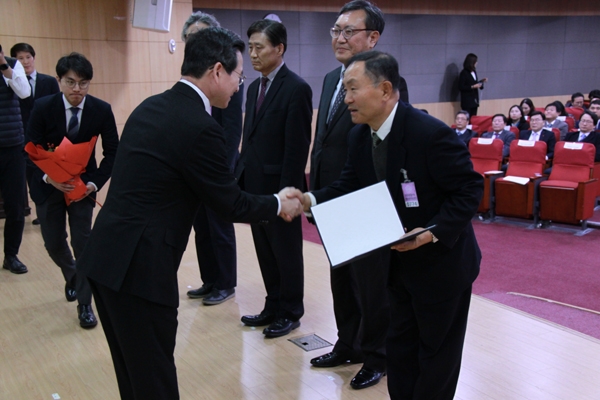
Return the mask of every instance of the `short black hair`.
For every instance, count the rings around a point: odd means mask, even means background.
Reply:
[[[503,114],[501,113],[500,113],[493,115],[492,120],[492,121],[497,117],[502,117],[504,121],[504,122],[506,126],[507,121],[507,117]]]
[[[583,117],[583,115],[586,115],[590,116],[593,120],[594,126],[596,126],[598,122],[598,116],[594,113],[588,110],[585,110],[580,117],[580,121],[581,121],[581,117]]]
[[[272,20],[266,19],[262,19],[256,21],[251,24],[247,31],[247,35],[249,39],[254,33],[264,33],[267,37],[272,46],[277,46],[282,43],[284,48],[283,53],[285,54],[287,47],[287,31],[285,27],[282,23]]]
[[[365,62],[365,72],[374,83],[378,83],[382,81],[389,81],[396,92],[400,90],[400,79],[398,63],[392,55],[379,51],[371,50],[354,55],[348,62],[348,67],[354,63],[359,62]]]
[[[600,89],[595,89],[591,91],[590,91],[588,96],[590,100],[594,98],[596,98],[600,99]]]
[[[572,101],[576,100],[575,99],[575,98],[580,97],[584,98],[584,95],[582,93],[578,92],[577,92],[573,94],[572,93],[571,100]]]
[[[469,120],[470,122],[470,115],[468,111],[464,110],[461,110],[456,113],[455,118],[460,114],[462,114],[466,116],[468,122]]]
[[[536,110],[531,113],[529,117],[531,121],[531,117],[538,115],[540,115],[545,122],[546,119],[545,114],[543,112],[539,111]]]
[[[91,80],[93,77],[93,68],[91,62],[82,54],[75,52],[73,52],[68,55],[61,57],[58,61],[56,67],[56,73],[59,78],[61,78],[71,70],[80,77],[85,80]]]
[[[364,0],[354,0],[345,4],[339,11],[338,16],[345,13],[352,11],[363,10],[366,14],[365,25],[367,29],[377,31],[382,34],[384,30],[385,24],[383,13],[377,6],[368,1]]]
[[[234,71],[238,63],[237,56],[237,52],[243,53],[245,49],[245,45],[241,38],[235,33],[227,29],[218,27],[210,27],[199,31],[189,36],[185,45],[184,58],[181,70],[181,76],[191,76],[195,78],[201,78],[207,70],[211,68],[218,62],[222,64],[226,72],[230,74]]]
[[[463,68],[471,72],[476,71],[475,63],[476,64],[478,59],[476,55],[472,53],[468,53],[463,63]]]
[[[16,59],[18,51],[19,52],[26,52],[31,54],[31,56],[35,58],[36,53],[34,49],[30,44],[26,43],[16,43],[10,50],[10,56]]]
[[[600,105],[600,99],[594,99],[596,100],[592,100],[590,103],[590,107],[593,103],[593,105]]]

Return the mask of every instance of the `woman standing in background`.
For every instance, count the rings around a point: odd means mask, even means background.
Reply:
[[[459,79],[459,90],[461,94],[461,109],[467,111],[472,116],[477,115],[477,110],[479,106],[479,89],[483,89],[483,83],[487,81],[487,77],[480,80],[479,81],[476,73],[477,57],[474,53],[469,53],[466,57],[463,64],[463,69],[460,74]]]

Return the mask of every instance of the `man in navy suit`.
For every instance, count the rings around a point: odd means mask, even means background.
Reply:
[[[312,109],[312,90],[306,82],[286,66],[282,59],[287,47],[287,32],[285,26],[278,22],[264,19],[254,22],[248,29],[250,59],[255,70],[262,75],[248,86],[241,153],[235,172],[242,189],[254,194],[274,193],[288,186],[305,189],[305,171],[311,135]],[[262,331],[266,337],[278,337],[288,334],[300,325],[300,319],[304,313],[303,300],[303,265],[301,220],[297,219],[288,224],[280,220],[267,224],[256,223],[251,225],[256,252],[267,294],[262,311],[256,315],[244,315],[241,322],[249,326],[259,326],[270,325]]]
[[[389,321],[389,307],[387,299],[387,251],[383,250],[343,267],[330,270],[331,287],[335,320],[338,332],[338,338],[332,350],[310,360],[314,367],[328,368],[349,363],[363,363],[362,368],[350,382],[351,388],[360,389],[378,384],[386,369],[385,354],[385,339]],[[317,118],[315,138],[311,155],[310,190],[317,190],[330,184],[339,178],[346,161],[348,150],[348,133],[354,126],[348,108],[343,101],[345,94],[342,82],[346,64],[353,55],[373,49],[376,45],[385,27],[385,21],[380,9],[368,1],[354,0],[343,6],[331,31],[333,52],[336,58],[342,65],[327,74],[324,79]]]
[[[53,76],[42,74],[37,72],[35,66],[35,58],[36,54],[34,48],[30,45],[26,43],[17,43],[10,49],[11,56],[19,60],[23,66],[28,80],[31,87],[31,96],[24,99],[20,99],[20,107],[24,130],[26,129],[30,114],[35,100],[56,93],[60,91],[57,80]],[[31,169],[26,168],[26,176],[28,181]],[[36,218],[31,222],[35,225],[39,225],[39,219]]]
[[[535,111],[530,114],[530,130],[521,131],[519,135],[519,140],[544,141],[547,145],[547,154],[546,159],[552,159],[556,142],[556,138],[553,131],[544,128],[545,115],[539,111]]]
[[[503,114],[497,114],[493,116],[492,123],[492,131],[484,133],[480,136],[483,138],[491,138],[498,139],[502,140],[504,144],[503,149],[503,157],[508,157],[510,154],[510,145],[515,138],[515,134],[510,131],[506,129],[506,125],[507,119]]]
[[[302,211],[298,199],[282,195],[254,196],[241,191],[227,163],[226,148],[223,130],[210,114],[211,106],[225,108],[243,80],[243,58],[244,42],[235,34],[224,29],[210,27],[190,36],[186,42],[184,59],[181,69],[181,80],[168,90],[145,100],[132,112],[125,125],[114,165],[114,173],[104,206],[99,213],[84,253],[78,261],[78,268],[89,278],[99,315],[111,352],[122,399],[179,399],[174,353],[177,328],[177,309],[179,302],[177,271],[188,241],[195,213],[200,203],[208,205],[226,220],[241,222],[275,221],[278,215],[297,215]]]
[[[595,162],[600,162],[600,131],[595,130],[594,128],[598,123],[599,117],[591,111],[586,110],[581,116],[579,122],[579,131],[575,132],[569,132],[565,138],[565,141],[570,142],[582,142],[594,144],[596,152],[595,157]]]
[[[94,150],[91,155],[85,170],[81,177],[86,186],[86,191],[83,197],[67,205],[64,195],[75,189],[71,182],[56,182],[30,161],[29,166],[31,170],[29,181],[31,197],[36,204],[45,246],[52,260],[60,267],[66,282],[65,287],[65,296],[68,301],[78,301],[78,314],[80,326],[84,328],[93,328],[98,324],[91,305],[92,296],[89,284],[85,277],[77,273],[75,261],[82,253],[91,231],[93,209],[95,205],[96,192],[102,188],[110,178],[119,140],[114,116],[110,104],[87,94],[93,75],[93,66],[82,54],[72,53],[59,59],[56,68],[57,78],[62,92],[36,100],[26,132],[26,141],[47,148],[51,146],[59,146],[66,136],[73,144],[89,142],[95,135],[101,138],[104,157],[98,166]],[[67,243],[66,218],[68,214],[72,246],[75,259]]]
[[[412,240],[392,247],[389,253],[389,274],[390,326],[387,337],[387,358],[388,388],[392,399],[453,399],[458,380],[470,301],[472,283],[478,275],[481,255],[471,223],[479,204],[483,190],[483,178],[473,170],[468,150],[453,130],[440,121],[399,101],[399,83],[398,64],[391,55],[374,51],[357,54],[349,61],[343,81],[347,93],[345,100],[354,123],[360,124],[350,131],[348,160],[340,178],[330,186],[304,195],[305,210],[314,205],[385,180],[404,226],[411,232],[430,226],[436,226]]]

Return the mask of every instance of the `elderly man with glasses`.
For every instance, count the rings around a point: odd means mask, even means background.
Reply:
[[[78,300],[78,314],[80,326],[84,328],[93,328],[98,324],[92,308],[92,293],[87,279],[77,272],[76,261],[82,253],[90,234],[96,194],[107,182],[110,178],[119,140],[114,116],[110,104],[87,94],[93,75],[93,67],[83,54],[72,53],[59,59],[56,67],[57,79],[62,93],[57,93],[37,100],[31,113],[26,133],[26,141],[43,147],[48,150],[60,146],[65,137],[75,144],[89,142],[95,135],[102,139],[103,158],[98,165],[94,150],[81,177],[87,189],[83,197],[67,204],[64,196],[75,188],[72,181],[56,182],[30,161],[27,166],[32,172],[28,174],[31,198],[36,204],[44,244],[52,260],[60,267],[65,280],[65,296],[68,302]],[[67,243],[66,218],[68,216],[73,254]]]

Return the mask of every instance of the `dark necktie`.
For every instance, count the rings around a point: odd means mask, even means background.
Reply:
[[[372,137],[373,147],[376,148],[382,141],[377,134],[377,132],[373,132]]]
[[[499,138],[499,134],[495,132],[494,131],[493,138],[494,139],[498,139]]]
[[[261,76],[261,88],[259,96],[256,105],[256,114],[258,114],[258,112],[264,100],[266,94],[267,84],[269,80],[268,78],[263,76],[262,78]]]
[[[331,108],[329,116],[327,122],[327,124],[329,124],[339,107],[344,100],[346,93],[345,87],[342,85],[335,99],[334,103]]]
[[[31,88],[31,96],[33,99],[34,95],[34,91],[32,83],[32,77],[29,75],[27,75],[28,82]]]
[[[79,122],[77,117],[79,110],[80,109],[76,107],[72,107],[70,108],[72,115],[68,125],[67,137],[72,141],[75,139],[78,133],[79,127]]]

